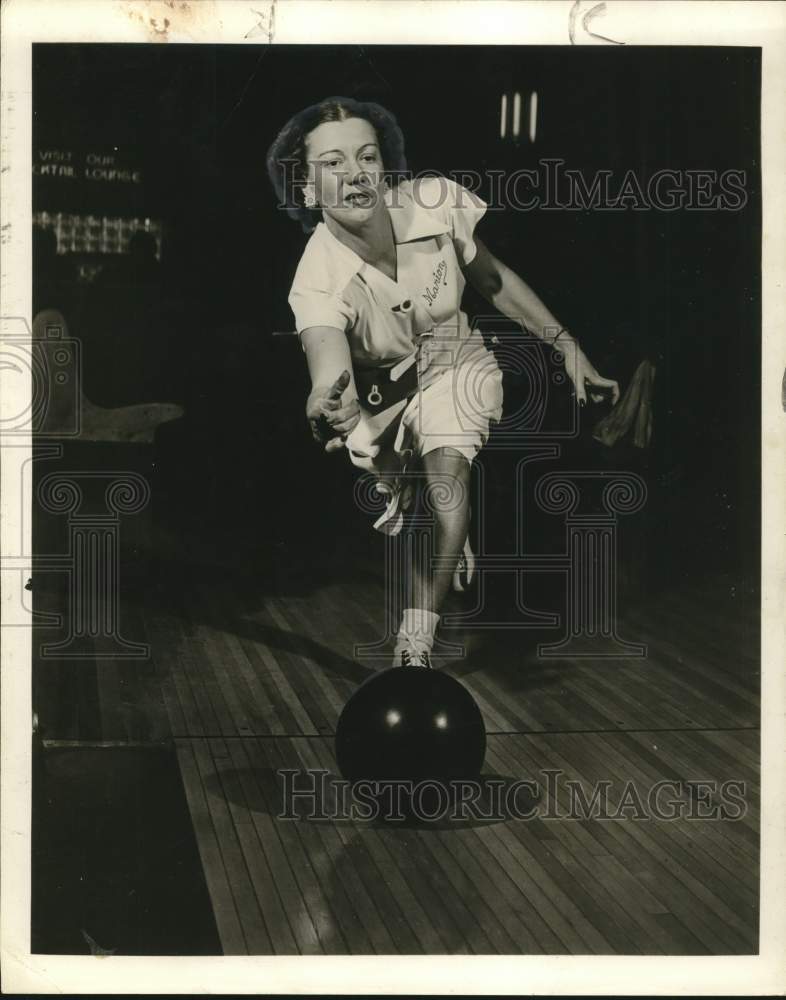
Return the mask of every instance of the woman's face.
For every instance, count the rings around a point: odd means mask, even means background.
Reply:
[[[332,218],[346,228],[354,228],[368,220],[380,206],[385,188],[381,154],[375,129],[367,120],[358,118],[351,118],[344,121],[326,122],[313,129],[306,137],[306,153],[308,172],[307,194],[312,196],[325,215]]]

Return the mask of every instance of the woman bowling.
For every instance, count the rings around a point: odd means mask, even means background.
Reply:
[[[608,390],[616,403],[620,393],[616,382],[600,376],[571,336],[522,279],[497,259],[473,233],[487,206],[480,198],[444,176],[407,180],[403,137],[393,116],[381,106],[340,97],[327,99],[296,114],[283,128],[268,152],[267,168],[279,200],[309,235],[289,296],[313,385],[305,409],[314,437],[330,452],[345,449],[354,465],[373,474],[388,505],[374,527],[391,534],[400,531],[411,500],[413,473],[423,482],[433,520],[432,558],[441,571],[413,564],[394,654],[395,665],[428,667],[440,609],[459,563],[472,558],[468,545],[470,466],[502,412],[502,374],[478,331],[472,330],[460,303],[467,280],[499,311],[560,351],[580,405]]]

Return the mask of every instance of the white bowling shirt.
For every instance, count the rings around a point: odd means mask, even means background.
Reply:
[[[387,367],[413,354],[423,336],[464,341],[471,333],[466,314],[459,308],[466,282],[460,268],[470,263],[477,252],[472,233],[488,207],[480,198],[446,177],[431,177],[405,181],[385,193],[385,202],[389,207],[397,253],[397,282],[366,262],[334,236],[322,221],[310,237],[298,266],[288,300],[295,316],[297,333],[317,325],[335,327],[346,332],[354,365],[364,368]]]

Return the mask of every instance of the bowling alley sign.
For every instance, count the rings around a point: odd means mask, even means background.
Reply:
[[[139,163],[131,160],[116,147],[105,150],[81,150],[51,147],[34,148],[32,166],[34,190],[34,206],[51,210],[83,209],[90,211],[101,211],[106,208],[132,207],[139,201],[144,185],[144,173]]]
[[[89,152],[80,154],[70,150],[48,149],[38,149],[33,166],[33,175],[39,177],[48,177],[66,180],[71,179],[81,179],[99,183],[142,184],[142,173],[140,169],[124,165],[116,154]]]

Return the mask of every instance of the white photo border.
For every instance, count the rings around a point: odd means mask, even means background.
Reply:
[[[786,641],[786,417],[781,402],[781,382],[786,365],[786,112],[786,4],[689,0],[670,2],[542,0],[538,2],[363,0],[201,0],[185,4],[155,0],[7,0],[2,5],[2,160],[0,217],[2,228],[2,317],[31,317],[32,43],[79,42],[229,44],[339,44],[606,45],[599,35],[627,45],[756,46],[762,49],[763,310],[762,407],[762,804],[760,953],[756,956],[666,957],[531,956],[477,957],[93,957],[30,954],[31,634],[17,627],[2,642],[2,894],[0,905],[3,991],[7,993],[470,994],[626,994],[761,995],[786,991],[786,827],[784,758],[786,723]],[[1,439],[0,545],[2,553],[31,552],[30,521],[21,510],[19,481],[31,453],[30,439]],[[5,573],[0,597],[3,608],[23,605],[22,574]],[[0,372],[0,418],[19,412],[26,401],[3,392]]]

